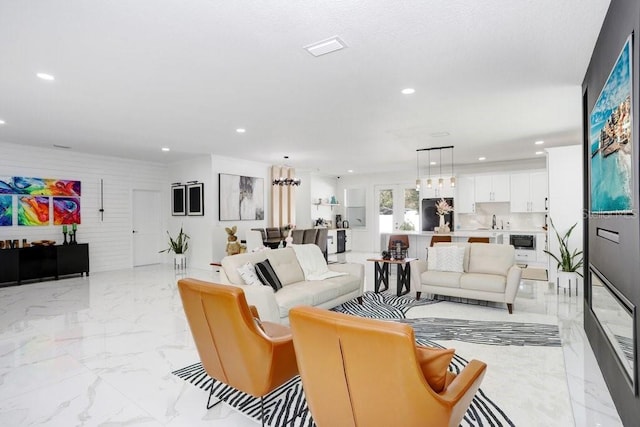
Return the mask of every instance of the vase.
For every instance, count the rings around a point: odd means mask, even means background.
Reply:
[[[575,286],[576,297],[578,294],[578,274],[575,272],[567,272],[560,270],[557,273],[557,294],[559,291],[559,289],[563,289],[563,292],[566,292],[567,288],[569,289],[569,294],[571,297],[571,288]]]
[[[186,255],[184,254],[175,254],[174,257],[174,269],[181,270],[182,270],[186,269]]]
[[[444,215],[439,215],[439,226],[438,230],[440,233],[444,233],[445,231],[445,222]]]
[[[293,239],[292,234],[293,229],[289,229],[287,237],[285,239],[285,246],[289,246],[293,243]]]

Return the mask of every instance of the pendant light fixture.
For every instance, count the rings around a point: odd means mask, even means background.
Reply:
[[[416,189],[420,188],[420,180],[419,153],[421,151],[428,151],[428,171],[427,188],[430,189],[433,187],[433,181],[431,177],[431,151],[438,150],[439,154],[439,163],[440,161],[439,169],[440,175],[438,179],[438,187],[442,188],[444,184],[444,179],[442,175],[442,150],[451,150],[451,175],[449,179],[451,188],[456,187],[456,179],[454,173],[454,159],[453,152],[454,146],[443,146],[441,147],[425,148],[416,150],[417,154],[417,165],[418,179],[416,179]]]
[[[286,162],[290,156],[284,156],[285,163],[281,166],[279,166],[280,170],[280,175],[272,180],[272,186],[298,186],[301,184],[301,180],[296,177],[291,178],[283,175],[283,173],[287,174],[290,169],[292,169]]]

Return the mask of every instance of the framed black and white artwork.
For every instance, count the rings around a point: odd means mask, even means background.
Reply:
[[[172,216],[182,216],[186,215],[186,190],[184,185],[172,185],[171,190],[171,198]]]
[[[191,184],[187,184],[187,215],[194,216],[204,216],[204,202],[203,197],[204,183],[193,183]]]
[[[264,179],[262,178],[225,174],[220,173],[219,176],[219,221],[264,220]]]

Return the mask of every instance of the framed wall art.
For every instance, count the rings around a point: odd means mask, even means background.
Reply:
[[[204,199],[203,201],[204,194],[204,183],[191,183],[186,185],[187,197],[187,215],[196,216],[204,216]]]
[[[589,119],[589,138],[591,157],[590,192],[590,209],[592,214],[632,213],[634,207],[632,147],[632,39],[630,35],[621,51],[591,112]]]
[[[172,185],[171,190],[171,198],[172,216],[181,216],[186,215],[186,189],[184,185]]]
[[[225,174],[220,173],[219,176],[219,221],[226,221],[251,220],[264,220],[264,179],[262,178]]]

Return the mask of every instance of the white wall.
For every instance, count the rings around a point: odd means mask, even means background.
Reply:
[[[570,249],[583,250],[582,232],[583,228],[582,220],[583,216],[583,195],[582,191],[583,181],[582,158],[582,147],[578,145],[546,149],[547,155],[549,182],[549,215],[561,236],[574,224],[578,224],[572,233],[569,242]],[[549,251],[559,255],[557,238],[553,232],[549,222]],[[552,258],[549,262],[549,281],[556,282],[556,263]]]
[[[110,157],[89,155],[68,150],[28,147],[0,142],[0,177],[18,176],[64,179],[81,181],[81,223],[78,227],[77,237],[78,243],[90,243],[90,271],[101,271],[128,268],[132,266],[132,191],[136,189],[160,191],[163,202],[168,208],[169,190],[165,184],[167,168],[161,164]],[[61,226],[50,226],[30,227],[14,225],[0,228],[0,240],[25,238],[29,241],[48,239],[62,242]],[[104,220],[100,221],[100,179],[104,180]],[[159,235],[165,231],[158,230]]]
[[[335,217],[336,213],[340,213],[344,202],[341,195],[336,194],[337,182],[337,178],[315,174],[310,174],[310,192],[306,207],[310,214],[311,222],[308,226],[314,225],[316,220],[320,218],[333,222],[334,226],[341,226],[335,224]],[[318,202],[320,198],[324,202],[328,202],[334,195],[341,207],[322,206],[311,204]]]

